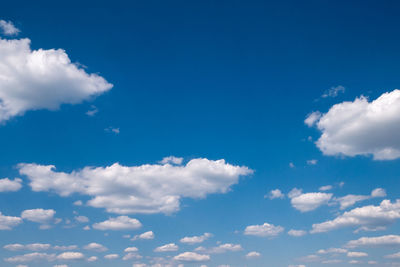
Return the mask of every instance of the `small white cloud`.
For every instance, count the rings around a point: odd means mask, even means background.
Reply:
[[[294,163],[290,162],[289,165],[290,168],[295,168],[295,167]]]
[[[332,194],[330,193],[312,192],[314,193],[309,193],[301,194],[291,198],[291,203],[294,208],[302,212],[308,212],[314,210],[323,205],[328,204],[332,197]],[[294,196],[293,194],[290,195]]]
[[[265,196],[271,199],[275,199],[279,198],[282,199],[286,196],[278,189],[274,189],[276,190],[271,190],[267,196]]]
[[[302,190],[300,189],[294,188],[288,193],[288,197],[291,198],[293,198],[298,196],[302,194]]]
[[[10,21],[0,20],[0,29],[2,30],[3,34],[8,36],[19,35],[17,34],[21,31],[17,28],[16,28],[14,24]]]
[[[118,254],[107,254],[109,255],[105,255],[104,258],[110,260],[116,259],[120,257],[119,256]]]
[[[107,132],[113,133],[117,135],[120,133],[120,128],[110,127],[103,129]]]
[[[77,216],[76,215],[75,220],[80,223],[85,223],[89,222],[89,218],[85,216]]]
[[[79,260],[84,259],[85,255],[79,252],[65,252],[60,254],[57,257],[58,260]]]
[[[118,216],[120,217],[113,218],[109,218],[108,220],[98,223],[93,224],[93,228],[99,230],[134,230],[139,228],[143,225],[136,219],[134,219],[127,216]]]
[[[89,262],[93,262],[98,260],[99,259],[95,256],[92,256],[88,258],[87,261]]]
[[[263,225],[253,225],[247,226],[244,232],[245,235],[249,235],[263,237],[274,237],[278,235],[285,230],[284,229],[284,228],[280,226],[276,226],[268,223],[264,223]]]
[[[352,251],[347,253],[347,257],[358,258],[363,257],[367,257],[368,255],[367,253],[363,252],[354,252]]]
[[[321,113],[317,111],[318,112],[313,112],[307,115],[306,120],[305,118],[304,122],[307,126],[311,127],[316,124],[319,119],[320,119],[322,115]]]
[[[170,164],[181,165],[183,161],[183,158],[179,157],[171,156],[167,156],[169,157],[165,157],[159,162],[162,164]]]
[[[39,261],[40,260],[53,261],[56,259],[56,255],[55,254],[51,254],[35,252],[34,253],[30,253],[11,257],[5,259],[5,261],[12,263],[25,262]]]
[[[22,219],[18,217],[10,216],[3,215],[0,211],[0,230],[10,230],[18,225],[22,223]]]
[[[95,115],[97,112],[98,114],[98,110],[96,106],[95,105],[91,105],[90,109],[86,112],[86,116],[87,115],[91,117]]]
[[[176,251],[180,248],[174,243],[170,243],[165,245],[155,248],[157,249],[154,249],[155,252],[165,252]]]
[[[243,250],[242,246],[240,244],[236,244],[226,243],[225,244],[221,244],[215,247],[209,248],[211,249],[206,249],[201,247],[196,249],[196,251],[201,251],[205,252],[209,254],[219,254],[229,252],[234,252]]]
[[[209,255],[194,253],[196,252],[184,252],[174,257],[174,260],[180,261],[191,262],[199,262],[211,260]]]
[[[152,231],[148,231],[141,234],[137,235],[135,235],[131,240],[133,241],[139,239],[146,240],[150,240],[155,238],[155,236],[153,232]]]
[[[356,240],[352,240],[347,243],[346,247],[352,248],[359,247],[363,247],[368,246],[368,247],[389,246],[396,246],[400,245],[400,236],[398,235],[384,235],[386,236],[370,237],[362,237]]]
[[[212,237],[212,234],[210,233],[204,233],[203,235],[199,236],[197,236],[185,237],[180,240],[181,243],[194,244],[201,243],[208,239],[208,238]]]
[[[51,227],[51,223],[55,222],[54,217],[54,216],[56,212],[52,209],[46,209],[48,210],[42,209],[31,209],[29,210],[24,210],[21,214],[21,218],[30,221],[35,222],[41,224],[39,229],[45,230],[43,229],[48,229]]]
[[[87,244],[89,245],[84,246],[84,249],[97,252],[103,252],[109,250],[106,247],[100,244],[96,243],[92,242],[94,243]]]
[[[15,192],[21,189],[22,187],[21,182],[22,184],[22,180],[18,178],[16,178],[13,180],[7,179],[9,178],[3,178],[5,179],[0,179],[0,192]]]
[[[332,87],[328,90],[324,92],[324,94],[320,97],[324,98],[331,97],[335,98],[334,97],[338,96],[339,93],[344,93],[345,91],[345,87],[344,87],[340,85],[338,86]]]
[[[83,204],[84,203],[80,200],[78,200],[73,203],[75,206],[82,206]]]
[[[307,234],[307,232],[303,230],[296,230],[292,229],[288,231],[288,233],[290,236],[299,237],[303,236]]]
[[[314,159],[310,159],[312,160],[307,160],[307,164],[310,165],[316,165],[318,162],[318,160]]]
[[[253,251],[246,254],[246,256],[247,259],[252,259],[261,257],[261,254],[259,252]]]
[[[328,191],[332,189],[333,188],[332,185],[324,185],[326,186],[322,186],[318,189],[321,191]]]

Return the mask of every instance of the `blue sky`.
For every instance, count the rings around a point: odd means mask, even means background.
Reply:
[[[1,266],[168,266],[249,266],[299,267],[334,266],[400,266],[400,203],[399,194],[400,122],[399,59],[399,4],[393,1],[146,1],[61,1],[15,1],[1,4],[0,15],[0,247]]]

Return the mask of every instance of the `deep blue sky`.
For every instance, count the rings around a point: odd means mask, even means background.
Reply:
[[[310,112],[318,110],[324,113],[334,104],[352,100],[361,95],[367,95],[372,100],[400,86],[399,66],[400,56],[399,18],[400,4],[395,1],[58,1],[8,1],[1,4],[0,19],[12,21],[21,31],[19,36],[31,39],[33,49],[63,48],[73,61],[84,65],[87,73],[97,73],[115,86],[109,92],[78,105],[63,105],[59,111],[37,110],[13,118],[0,126],[0,178],[20,177],[15,165],[22,162],[56,166],[59,171],[69,172],[89,166],[107,166],[116,162],[129,166],[156,163],[164,157],[172,155],[189,160],[193,158],[223,159],[234,165],[247,166],[255,171],[253,175],[243,178],[226,194],[213,194],[202,200],[185,199],[179,212],[170,216],[133,214],[144,225],[142,230],[154,230],[156,240],[131,242],[121,238],[123,232],[110,232],[108,237],[97,231],[82,231],[82,227],[64,229],[60,226],[47,230],[37,230],[37,224],[25,223],[12,231],[2,231],[1,246],[12,243],[49,243],[76,244],[81,247],[90,242],[102,243],[117,254],[130,244],[139,247],[143,256],[152,256],[154,247],[173,242],[178,244],[181,237],[211,232],[215,235],[208,245],[214,247],[216,241],[241,244],[245,251],[234,254],[216,254],[207,265],[229,264],[233,266],[284,266],[301,263],[297,259],[323,248],[340,247],[349,240],[378,233],[352,233],[353,229],[341,229],[328,233],[294,238],[284,233],[291,229],[310,229],[312,224],[332,219],[341,212],[337,207],[325,207],[305,214],[292,208],[288,199],[278,200],[264,199],[264,195],[276,187],[286,194],[294,187],[301,188],[306,192],[317,192],[319,187],[328,184],[335,185],[333,193],[338,197],[350,194],[368,195],[375,187],[385,188],[389,199],[394,200],[400,195],[398,179],[399,160],[377,161],[365,156],[349,157],[325,156],[308,138],[318,139],[321,132],[305,125],[304,120]],[[76,195],[65,198],[46,192],[32,192],[27,181],[19,192],[0,194],[0,211],[5,215],[18,216],[22,210],[36,208],[55,209],[59,218],[73,217],[72,210],[89,217],[92,224],[115,215],[90,207],[75,207],[71,204],[77,199],[88,200]],[[241,233],[246,226],[266,223],[284,226],[286,231],[274,239],[245,236]],[[327,89],[341,85],[347,90],[334,98],[320,98]],[[68,266],[108,266],[108,262],[101,259],[94,264],[78,261]],[[262,258],[250,261],[243,256],[252,250],[261,252]],[[400,229],[397,223],[379,234],[396,234]],[[396,250],[381,255],[377,249],[368,252],[373,261]],[[93,118],[84,114],[94,104],[99,111]],[[120,134],[104,131],[107,127],[120,128]],[[0,254],[5,258],[16,253],[3,250]],[[132,262],[120,261],[116,266],[131,266]],[[306,160],[317,159],[319,164],[309,166]],[[380,198],[359,204],[379,204]],[[303,263],[307,266],[321,266],[317,263]],[[344,181],[346,185],[339,189],[338,183]],[[336,266],[347,266],[347,261]],[[288,167],[291,161],[296,168]]]

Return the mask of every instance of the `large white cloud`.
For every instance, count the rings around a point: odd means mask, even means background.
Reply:
[[[72,63],[65,51],[61,49],[46,49],[31,50],[29,39],[20,39],[6,40],[0,38],[0,122],[8,120],[14,116],[23,115],[26,111],[31,110],[45,109],[54,110],[59,108],[61,104],[76,104],[103,93],[113,87],[103,78],[96,74],[88,74],[83,69]]]
[[[264,237],[273,237],[278,235],[285,230],[284,229],[284,228],[280,226],[276,226],[268,223],[264,223],[263,225],[251,225],[246,227],[244,233],[246,235],[250,235]]]
[[[310,126],[315,124],[322,133],[316,144],[321,151],[326,155],[343,155],[347,156],[366,155],[372,155],[375,160],[392,160],[400,157],[400,137],[398,133],[400,130],[400,90],[395,89],[391,92],[384,93],[378,98],[370,102],[366,97],[362,96],[352,101],[339,103],[331,107],[329,111],[318,118],[313,113],[306,119],[306,123]]]
[[[388,225],[392,224],[395,220],[400,218],[400,200],[395,201],[397,202],[392,203],[388,200],[383,200],[379,206],[375,206],[371,205],[357,208],[344,213],[333,220],[328,221],[312,225],[311,233],[318,233],[325,232],[345,227],[357,227],[361,230],[371,231],[376,230],[384,229]]]
[[[120,217],[113,218],[109,218],[108,220],[98,223],[93,224],[93,228],[99,230],[134,230],[139,228],[143,225],[137,219],[131,218],[127,216],[118,216]]]
[[[19,164],[19,170],[22,175],[26,175],[30,180],[30,185],[33,191],[50,191],[55,192],[62,196],[68,196],[75,193],[91,196],[92,198],[87,204],[93,207],[106,208],[108,212],[123,214],[136,213],[172,213],[179,210],[181,198],[203,198],[212,193],[226,193],[232,185],[238,183],[240,176],[252,174],[252,170],[246,167],[236,166],[227,163],[223,160],[210,160],[203,158],[191,159],[186,165],[157,164],[126,167],[117,163],[107,167],[89,167],[69,173],[55,171],[55,165]]]
[[[14,227],[22,223],[22,219],[19,217],[9,216],[3,215],[0,211],[0,230],[10,230]]]

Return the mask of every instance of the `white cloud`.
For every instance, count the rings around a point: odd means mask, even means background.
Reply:
[[[400,236],[398,235],[384,235],[386,236],[370,237],[362,237],[356,240],[352,240],[347,243],[346,247],[354,248],[355,247],[369,246],[373,247],[382,246],[387,246],[400,245]]]
[[[78,249],[78,246],[74,245],[66,245],[68,246],[63,245],[61,246],[57,245],[52,248],[55,250],[74,250]]]
[[[138,248],[136,247],[128,247],[123,251],[126,252],[138,252]]]
[[[142,256],[135,252],[131,253],[133,252],[130,252],[123,256],[122,260],[126,260],[139,259],[143,258]]]
[[[302,190],[300,189],[294,188],[288,193],[288,197],[291,198],[293,198],[298,196],[302,194]]]
[[[346,208],[351,206],[358,202],[366,200],[373,198],[381,197],[385,197],[386,196],[386,192],[384,189],[380,188],[377,188],[373,190],[370,195],[354,195],[350,194],[343,197],[337,198],[336,201],[339,202],[340,206],[340,209],[346,209]]]
[[[253,225],[247,226],[244,232],[245,235],[250,235],[262,237],[274,237],[278,235],[285,230],[284,229],[284,228],[280,226],[275,226],[271,224],[265,223],[262,225]]]
[[[180,240],[181,243],[194,244],[201,243],[208,239],[208,238],[212,237],[212,234],[210,233],[204,233],[203,235],[199,236],[185,237]]]
[[[106,208],[108,212],[123,214],[136,213],[172,213],[178,211],[180,207],[180,199],[185,197],[199,199],[213,193],[225,193],[229,191],[230,187],[238,182],[240,176],[252,174],[252,170],[245,167],[231,165],[222,160],[215,161],[202,158],[190,160],[187,164],[178,166],[169,164],[161,165],[157,164],[128,167],[122,166],[117,163],[108,167],[89,167],[69,173],[56,172],[54,165],[19,164],[19,171],[30,179],[30,185],[33,191],[50,191],[55,192],[62,196],[68,196],[74,193],[92,196],[87,205],[94,207]]]
[[[335,97],[340,93],[344,93],[345,91],[345,87],[344,87],[340,85],[338,86],[332,87],[328,90],[324,92],[324,94],[320,97],[324,98],[331,97]]]
[[[392,203],[388,200],[383,200],[379,206],[375,206],[371,205],[353,209],[349,211],[344,213],[333,220],[324,222],[323,223],[313,224],[312,228],[311,233],[318,233],[325,232],[345,227],[361,227],[360,230],[365,230],[370,231],[378,229],[382,229],[388,225],[392,224],[395,220],[400,218],[400,200],[398,200],[394,203]]]
[[[296,230],[292,229],[288,231],[288,234],[295,237],[299,237],[303,236],[307,234],[307,232],[303,230]]]
[[[383,256],[386,258],[393,259],[399,259],[400,257],[400,252],[399,252],[392,254]]]
[[[26,39],[0,40],[0,123],[16,116],[23,115],[26,111],[42,109],[55,110],[59,108],[61,104],[76,104],[103,93],[112,88],[111,84],[101,77],[95,74],[88,74],[76,64],[71,63],[70,59],[63,49],[46,49],[31,50],[30,45],[30,39]]]
[[[78,206],[82,206],[83,204],[84,203],[80,200],[78,200],[74,202],[73,205]]]
[[[330,248],[328,249],[322,249],[318,250],[317,254],[340,254],[347,253],[348,251],[347,249],[339,248]]]
[[[87,244],[89,245],[84,246],[84,249],[97,252],[103,252],[109,250],[106,247],[100,244],[96,243],[92,242],[94,243]]]
[[[75,220],[80,223],[84,223],[89,222],[89,218],[85,216],[77,216],[76,215]]]
[[[0,20],[0,29],[2,30],[3,34],[8,36],[17,35],[21,31],[17,28],[16,28],[14,24],[10,21]]]
[[[21,186],[22,180],[18,178],[16,178],[13,180],[7,179],[9,178],[3,178],[5,179],[0,179],[0,192],[14,192],[20,190],[22,186],[22,184]]]
[[[368,256],[368,254],[364,252],[348,252],[347,255],[347,257],[351,257],[355,258],[366,257]]]
[[[380,97],[373,101],[369,102],[367,98],[363,96],[357,98],[352,102],[343,102],[332,106],[328,112],[322,115],[320,119],[314,122],[322,133],[316,144],[319,149],[326,155],[339,155],[350,156],[363,155],[365,156],[372,155],[374,160],[392,160],[400,157],[400,137],[396,133],[398,132],[400,123],[400,90],[395,89],[391,92],[384,93]]]
[[[332,189],[333,188],[332,185],[324,185],[326,186],[322,186],[318,189],[321,191],[328,191]]]
[[[99,259],[95,256],[92,256],[88,258],[87,261],[89,262],[93,262],[98,260]]]
[[[322,114],[320,112],[316,111],[317,112],[313,112],[307,115],[306,120],[305,118],[304,122],[307,126],[311,127],[320,119]]]
[[[3,246],[4,249],[12,251],[24,250],[39,251],[47,250],[51,248],[51,246],[50,244],[34,243],[32,244],[23,245],[21,244],[10,244]]]
[[[103,129],[107,132],[113,133],[117,135],[120,133],[120,128],[110,127]]]
[[[310,165],[316,165],[318,162],[318,160],[314,159],[310,159],[312,160],[307,160],[307,164]]]
[[[207,249],[203,247],[200,247],[196,248],[196,251],[199,251],[210,254],[219,254],[229,252],[234,252],[243,250],[242,246],[240,244],[236,244],[226,243],[225,244],[221,244],[215,247],[214,247]]]
[[[113,218],[109,218],[108,220],[98,223],[93,224],[93,228],[99,230],[134,230],[139,228],[143,225],[136,219],[134,219],[127,216],[120,216]]]
[[[35,252],[33,253],[19,255],[11,257],[5,259],[5,261],[12,263],[23,262],[28,262],[45,260],[46,261],[53,261],[56,259],[56,255],[55,254],[51,254]]]
[[[0,230],[10,230],[14,227],[22,223],[22,219],[18,217],[11,216],[7,216],[3,215],[0,211]]]
[[[50,224],[54,221],[54,216],[56,212],[52,209],[46,209],[48,210],[42,209],[31,209],[29,210],[24,210],[21,214],[21,218],[24,219],[41,224],[40,229],[46,229],[50,228]]]
[[[206,261],[210,260],[210,256],[205,254],[200,254],[193,252],[184,252],[174,257],[174,260],[189,262],[197,262]]]
[[[291,203],[294,208],[302,212],[306,212],[314,210],[323,205],[328,204],[332,197],[332,194],[330,193],[313,192],[313,193],[296,194],[294,197],[292,193]]]
[[[109,255],[105,255],[104,258],[110,260],[116,259],[120,257],[119,256],[118,254],[107,254]]]
[[[156,252],[165,252],[176,251],[180,248],[174,243],[170,243],[156,248],[153,250]]]
[[[261,254],[259,252],[253,251],[246,254],[246,256],[247,259],[252,259],[261,257]]]
[[[65,252],[60,254],[57,257],[58,260],[77,260],[84,259],[85,255],[79,252]]]
[[[159,162],[162,164],[170,164],[181,165],[183,161],[183,158],[182,157],[168,156],[169,157],[165,157]]]
[[[98,114],[98,110],[96,106],[95,105],[91,105],[90,110],[87,111],[86,114],[87,115],[91,117],[95,115],[97,112]]]
[[[135,235],[131,240],[133,241],[139,239],[145,240],[149,240],[154,239],[155,236],[153,232],[152,231],[148,231],[141,234],[137,235]]]
[[[267,196],[265,196],[271,199],[275,199],[279,198],[281,199],[285,197],[285,195],[278,189],[274,189],[276,190],[271,190]]]

